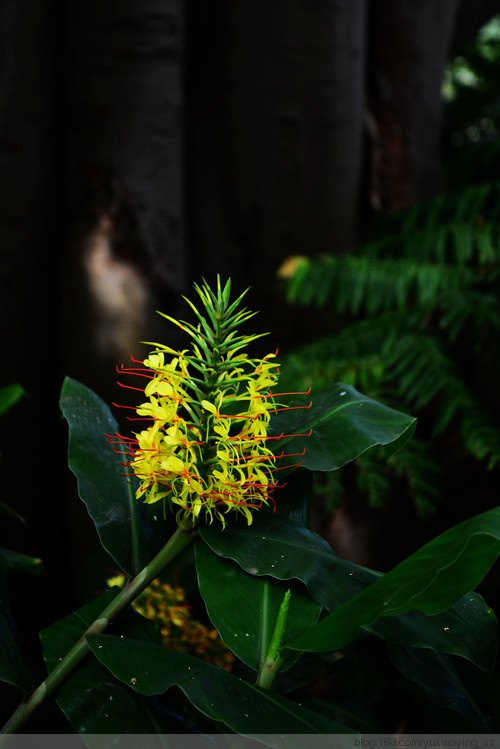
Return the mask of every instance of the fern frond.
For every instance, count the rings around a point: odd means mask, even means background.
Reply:
[[[383,507],[394,488],[394,478],[403,481],[408,488],[408,494],[418,516],[423,519],[428,519],[433,515],[442,497],[440,489],[443,480],[441,468],[437,461],[432,457],[430,446],[417,437],[413,437],[404,450],[392,455],[388,462],[383,451],[373,450],[363,454],[357,459],[356,464],[358,471],[358,487],[367,498],[369,506],[373,508]]]
[[[479,289],[470,289],[457,293],[451,293],[442,300],[442,311],[439,323],[441,329],[446,331],[451,342],[455,340],[466,323],[472,320],[478,332],[483,326],[491,327],[495,332],[500,333],[500,298],[497,294]]]
[[[384,373],[386,366],[383,354],[390,334],[406,323],[406,316],[402,314],[387,313],[379,316],[358,321],[334,335],[318,340],[294,350],[282,357],[282,366],[280,382],[287,390],[306,389],[310,386],[316,393],[326,389],[332,384],[339,381],[353,386],[371,397],[376,398],[380,396],[380,385],[384,383]]]
[[[500,431],[496,426],[490,415],[474,401],[471,400],[464,405],[462,412],[462,435],[466,449],[479,460],[486,460],[489,469],[500,464]]]
[[[498,263],[500,258],[500,227],[499,223],[500,201],[500,182],[496,181],[476,184],[429,199],[382,220],[375,229],[372,237],[359,248],[359,254],[376,258],[393,257],[403,253],[406,258],[413,258],[416,262],[450,264],[457,266],[480,266],[490,263]]]
[[[408,332],[389,343],[386,348],[385,354],[387,367],[391,369],[391,378],[396,383],[399,394],[413,410],[417,411],[427,406],[439,396],[446,404],[447,419],[440,418],[436,423],[435,434],[445,430],[454,414],[459,408],[461,400],[467,397],[468,393],[463,381],[457,371],[455,362],[445,350],[441,340],[417,329],[416,331]]]
[[[352,256],[333,257],[325,256],[304,261],[288,288],[288,300],[306,305],[313,304],[319,307],[325,306],[327,299],[331,304],[335,313],[349,312],[355,315],[362,313],[370,315],[389,309],[401,310],[418,305],[429,312],[437,307],[445,296],[472,287],[478,280],[477,274],[471,269],[462,267],[442,266],[430,263],[417,263],[410,259],[380,259]]]
[[[403,479],[421,514],[428,514],[438,499],[439,461],[435,456],[442,445],[448,445],[453,458],[468,453],[491,468],[500,465],[500,431],[485,394],[475,383],[494,382],[500,375],[500,181],[492,181],[442,195],[384,219],[371,237],[350,256],[303,259],[287,288],[289,300],[326,309],[348,321],[340,332],[288,355],[282,371],[307,380],[299,384],[321,390],[340,380],[391,406],[419,417],[428,438],[419,445],[415,438],[391,462],[392,475]],[[360,487],[373,507],[379,505],[392,487],[391,476],[372,452],[358,459]],[[493,372],[484,378],[483,368],[490,368]]]
[[[442,500],[441,485],[443,480],[441,467],[438,462],[432,455],[432,446],[415,435],[405,449],[390,457],[389,466],[396,476],[405,480],[409,488],[409,492],[419,517],[427,519],[435,513],[437,504]]]
[[[436,403],[437,407],[432,434],[443,434],[457,416],[460,420],[464,448],[478,460],[487,460],[490,468],[500,463],[500,432],[489,412],[480,404],[480,397],[475,396],[467,384],[464,377],[440,340],[420,332],[403,336],[398,342],[397,350],[388,353],[388,365],[392,365],[391,375],[396,383],[400,398],[406,402],[413,413],[417,413],[432,402]]]

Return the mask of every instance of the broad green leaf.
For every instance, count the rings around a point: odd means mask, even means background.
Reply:
[[[0,389],[0,415],[4,413],[8,410],[26,394],[22,386],[18,384],[12,384],[1,388]]]
[[[272,434],[276,441],[272,443],[275,454],[286,453],[280,461],[280,466],[290,466],[301,461],[303,466],[311,470],[329,471],[338,469],[355,459],[364,452],[378,445],[389,446],[388,455],[396,452],[409,440],[415,430],[416,419],[394,410],[363,395],[350,386],[337,383],[330,390],[312,398],[310,408],[297,407],[308,403],[306,396],[301,403],[290,404],[297,408],[281,411],[273,415],[270,425]]]
[[[15,685],[25,692],[33,687],[32,679],[16,642],[14,621],[8,603],[8,583],[9,563],[1,551],[0,556],[0,680]]]
[[[56,696],[57,703],[76,731],[85,734],[124,733],[156,733],[158,729],[157,719],[153,718],[151,710],[142,698],[112,676],[90,653],[59,689]],[[72,613],[42,632],[40,636],[44,647],[44,658],[49,672],[53,669],[117,593],[119,589],[113,588],[77,611]],[[159,629],[151,622],[130,609],[121,615],[113,630],[121,634],[152,641],[157,645],[160,641]]]
[[[355,725],[357,730],[362,734],[378,734],[382,732],[379,724],[377,724],[371,714],[370,708],[362,702],[358,701],[353,701],[335,698],[335,700],[316,697],[307,694],[301,698],[301,703],[307,708],[331,718],[339,722],[344,725],[351,726]],[[352,737],[347,737],[350,742],[352,748]],[[330,745],[327,749],[338,749]]]
[[[494,728],[480,709],[461,680],[451,656],[444,653],[438,653],[427,650],[390,646],[389,651],[391,659],[396,667],[405,677],[421,686],[427,693],[432,700],[443,707],[453,710],[461,715],[470,725],[472,729],[480,733],[495,733]]]
[[[266,656],[282,600],[287,589],[291,589],[290,609],[288,615],[284,643],[298,636],[309,628],[317,621],[321,607],[307,592],[306,588],[299,583],[285,584],[267,576],[258,577],[250,574],[229,560],[224,560],[215,554],[201,541],[194,546],[200,593],[204,600],[210,620],[217,629],[222,639],[238,658],[251,668],[259,671]],[[283,666],[287,668],[297,661],[298,653]]]
[[[230,730],[244,735],[286,733],[290,734],[335,733],[349,733],[348,729],[289,700],[271,691],[266,691],[226,671],[188,655],[156,645],[110,635],[91,635],[87,638],[90,647],[100,662],[108,668],[114,676],[134,691],[144,695],[162,694],[173,686],[179,687],[197,709],[216,723],[225,725]]]
[[[481,596],[475,592],[470,592],[441,614],[428,616],[418,611],[411,611],[403,615],[380,618],[373,627],[365,627],[367,631],[379,636],[395,644],[406,645],[415,648],[423,648],[461,656],[468,659],[484,671],[490,671],[495,661],[497,649],[497,619],[491,616],[491,611]]]
[[[343,646],[356,637],[362,627],[372,626],[380,617],[392,616],[416,610],[428,615],[444,612],[480,583],[493,564],[500,552],[500,507],[464,521],[434,539],[325,618],[315,629],[290,644],[294,649],[319,651],[335,649]],[[490,618],[496,622],[494,611],[488,610]]]
[[[269,575],[282,580],[297,578],[306,584],[312,596],[328,610],[334,612],[384,576],[377,572],[336,557],[328,543],[319,536],[290,518],[278,518],[261,510],[250,527],[243,526],[229,527],[222,533],[211,527],[200,529],[200,535],[216,554],[233,559],[245,570],[257,575]],[[470,592],[444,613],[429,617],[415,610],[396,617],[378,619],[362,625],[375,635],[408,646],[429,648],[460,655],[486,670],[491,666],[492,654],[496,653],[496,621],[481,597]],[[311,634],[310,650],[316,650],[314,638]]]
[[[125,469],[109,443],[106,434],[115,435],[118,426],[108,407],[97,395],[83,385],[67,377],[62,388],[60,405],[69,426],[69,466],[78,479],[79,494],[95,524],[102,545],[126,573],[134,575],[143,568],[160,548],[163,534],[163,525],[160,513],[150,505],[136,501],[132,478],[124,476]]]

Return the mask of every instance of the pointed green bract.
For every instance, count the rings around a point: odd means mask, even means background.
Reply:
[[[177,523],[186,529],[218,520],[224,528],[227,515],[240,514],[251,524],[255,510],[273,503],[272,494],[278,483],[274,474],[279,460],[271,450],[268,431],[271,414],[284,407],[275,400],[275,387],[278,381],[279,367],[272,352],[263,358],[251,358],[243,350],[261,334],[237,335],[236,326],[251,319],[255,313],[239,308],[244,293],[229,305],[230,282],[222,288],[218,277],[216,294],[205,284],[194,286],[204,308],[186,299],[199,324],[175,320],[167,315],[162,315],[191,337],[191,349],[176,352],[158,343],[140,367],[128,370],[132,374],[142,376],[147,382],[143,393],[148,400],[137,407],[137,415],[145,420],[147,427],[126,439],[127,465],[140,481],[136,496],[149,505],[159,501],[176,512]],[[125,438],[117,434],[116,443],[121,446]]]

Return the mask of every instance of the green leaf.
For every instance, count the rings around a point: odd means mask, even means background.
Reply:
[[[8,603],[8,576],[10,564],[1,551],[0,556],[0,680],[15,685],[25,692],[33,687],[32,678],[26,665],[16,642],[14,621]]]
[[[36,557],[32,557],[15,551],[4,549],[0,549],[0,552],[7,561],[10,569],[20,572],[23,572],[34,575],[40,575],[43,571],[43,559]]]
[[[336,649],[353,640],[361,628],[372,625],[381,617],[393,616],[416,610],[428,615],[439,614],[447,609],[480,583],[495,561],[500,551],[500,508],[496,508],[461,523],[434,539],[325,618],[315,629],[290,644],[294,649],[319,651]],[[493,611],[489,610],[490,619],[497,622]]]
[[[474,592],[470,592],[441,614],[428,616],[418,611],[411,611],[405,614],[379,619],[373,627],[366,627],[365,630],[396,644],[407,645],[414,648],[422,648],[460,656],[466,658],[484,671],[489,671],[493,667],[497,650],[497,619],[491,616],[491,611],[481,596]]]
[[[61,686],[56,695],[57,703],[76,731],[83,734],[126,733],[158,733],[158,724],[146,702],[110,674],[90,653]],[[44,647],[44,657],[49,673],[54,668],[120,589],[113,588],[77,611],[70,614],[42,632],[40,636]],[[114,629],[121,634],[152,641],[156,644],[160,642],[160,635],[157,626],[130,609],[123,613]]]
[[[142,569],[160,548],[164,533],[162,519],[152,507],[136,501],[132,478],[124,476],[125,469],[109,443],[106,434],[115,435],[118,426],[108,407],[97,395],[83,385],[67,377],[62,388],[60,405],[69,426],[69,467],[77,477],[79,494],[95,524],[102,545],[126,573],[134,575]]]
[[[331,733],[349,733],[348,729],[291,701],[272,692],[264,690],[228,672],[188,655],[155,645],[109,635],[91,635],[87,638],[91,649],[99,660],[122,682],[130,686],[133,691],[145,695],[161,694],[173,686],[178,686],[194,706],[211,720],[225,725],[230,730],[244,735],[286,733],[292,734]]]
[[[469,722],[471,728],[481,733],[495,733],[494,728],[479,708],[460,678],[452,658],[446,654],[429,651],[390,646],[389,651],[391,659],[396,667],[405,677],[421,686],[433,701],[445,708],[453,710],[458,713]]]
[[[270,425],[272,435],[277,438],[273,448],[276,454],[286,453],[279,465],[287,467],[302,461],[303,467],[313,470],[328,471],[339,469],[376,445],[389,446],[388,454],[392,454],[401,448],[411,437],[416,425],[416,419],[394,410],[362,395],[352,387],[337,383],[333,388],[313,398],[309,408],[298,407],[294,404],[295,410],[284,410],[273,415]],[[286,457],[291,454],[296,457]]]
[[[200,592],[204,600],[210,620],[217,629],[222,639],[238,658],[251,668],[259,671],[265,659],[283,598],[287,589],[291,588],[290,608],[285,629],[284,644],[305,631],[317,621],[322,606],[308,595],[307,590],[301,584],[287,585],[267,576],[260,577],[247,573],[238,565],[222,559],[211,551],[205,543],[196,542],[195,554]],[[300,654],[295,654],[281,669],[288,668],[296,661]]]
[[[26,393],[22,386],[18,384],[12,384],[1,388],[0,389],[0,415],[6,412],[22,398]]]
[[[336,557],[327,541],[290,518],[278,518],[261,510],[250,527],[243,526],[229,527],[222,533],[211,527],[200,529],[200,535],[216,554],[233,559],[245,570],[257,575],[269,575],[282,580],[297,578],[306,584],[312,596],[328,610],[334,612],[384,576],[377,572]],[[365,623],[369,631],[379,637],[410,646],[429,648],[459,655],[470,660],[484,670],[490,668],[492,656],[496,651],[496,620],[480,596],[470,592],[445,613],[429,616],[414,610],[397,617],[383,618]],[[311,633],[309,650],[316,650],[314,638]]]

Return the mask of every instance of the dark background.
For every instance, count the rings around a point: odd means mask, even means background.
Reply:
[[[44,558],[47,575],[41,580],[13,579],[20,590],[13,604],[21,619],[21,637],[38,630],[68,611],[75,597],[75,572],[85,560],[93,531],[66,469],[66,432],[57,403],[65,374],[84,382],[107,401],[117,399],[115,366],[144,353],[141,340],[177,343],[175,331],[155,315],[156,308],[174,316],[186,314],[180,296],[190,292],[194,281],[231,276],[236,293],[251,285],[248,306],[260,310],[258,330],[272,330],[272,346],[284,351],[316,334],[329,321],[286,304],[278,269],[288,256],[349,253],[376,219],[448,188],[443,161],[443,72],[448,61],[463,50],[482,24],[500,10],[500,1],[416,0],[231,0],[207,2],[188,0],[3,0],[0,6],[0,304],[2,359],[0,386],[19,381],[28,395],[2,422],[1,499],[26,519],[24,525],[3,524],[1,545]]]

